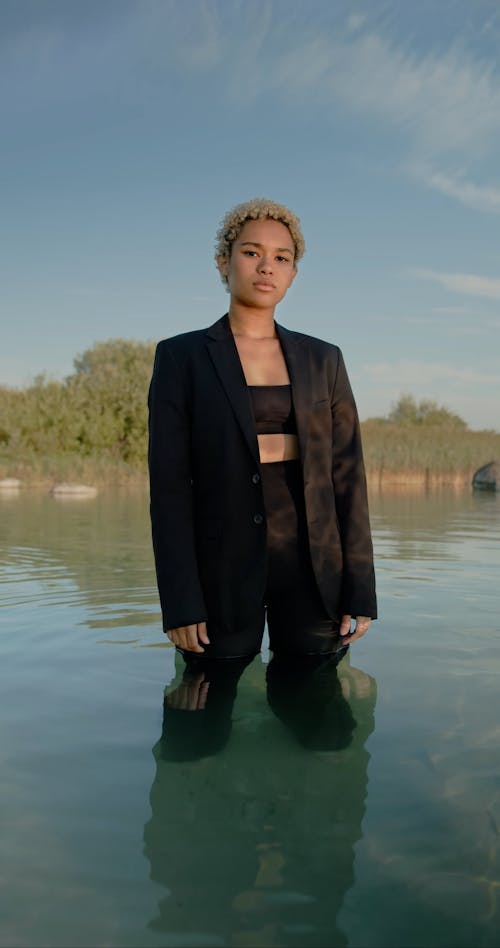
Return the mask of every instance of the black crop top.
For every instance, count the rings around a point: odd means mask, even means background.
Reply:
[[[248,386],[252,402],[257,434],[274,434],[278,433],[293,434],[297,433],[296,421],[292,398],[291,385],[270,385]]]

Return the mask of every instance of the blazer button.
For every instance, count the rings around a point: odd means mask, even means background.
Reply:
[[[256,525],[260,525],[262,524],[264,519],[262,515],[260,513],[256,513],[253,517],[253,521]]]
[[[258,484],[260,481],[260,476],[258,473],[254,473],[251,479],[253,484]]]

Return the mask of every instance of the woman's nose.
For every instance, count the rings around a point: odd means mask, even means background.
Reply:
[[[260,272],[267,273],[271,272],[272,268],[272,263],[270,258],[264,256],[260,258],[258,269]]]

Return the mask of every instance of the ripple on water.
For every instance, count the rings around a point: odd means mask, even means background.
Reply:
[[[122,583],[117,582],[117,570],[105,571],[100,576],[101,585],[93,585],[91,598],[88,590],[77,585],[77,573],[71,573],[66,564],[39,549],[26,547],[13,547],[6,550],[0,562],[1,607],[22,607],[29,609],[87,608],[85,623],[92,628],[108,628],[148,624],[159,615],[156,585],[131,585],[126,582],[126,570],[122,569],[119,574],[123,577]]]
[[[10,931],[19,944],[67,944],[76,930],[82,944],[229,945],[258,944],[318,944],[317,920],[337,931],[332,899],[347,878],[339,943],[371,945],[496,945],[499,928],[500,830],[498,691],[500,672],[498,612],[499,505],[446,497],[380,499],[374,518],[381,620],[351,651],[349,669],[358,664],[379,680],[375,724],[365,747],[352,745],[327,757],[301,746],[266,700],[265,671],[255,663],[239,687],[226,746],[201,760],[173,762],[161,757],[164,687],[175,674],[174,651],[161,634],[145,499],[99,498],[79,510],[57,507],[48,499],[26,497],[20,505],[4,505],[2,526],[9,541],[0,561],[3,634],[1,638],[2,737],[4,786],[0,800],[4,820]],[[200,864],[234,882],[235,896],[211,925],[196,917],[189,933],[168,914],[192,923],[191,895],[196,886],[201,910],[209,910],[210,873],[200,879]],[[336,858],[358,793],[364,800],[342,863]],[[357,723],[354,743],[373,715],[356,710],[354,675],[348,697]],[[315,864],[320,886],[308,888]],[[146,849],[147,824],[155,821]],[[152,928],[161,917],[167,928]]]

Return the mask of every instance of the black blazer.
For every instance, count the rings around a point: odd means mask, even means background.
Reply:
[[[245,377],[226,314],[208,329],[185,333],[158,343],[149,395],[149,460],[153,543],[164,630],[207,620],[228,631],[245,627],[249,615],[263,600],[266,578],[266,524],[257,436]],[[328,614],[336,620],[342,613],[377,617],[372,548],[358,415],[339,347],[275,324],[289,373],[294,403],[303,476],[310,550],[317,583]]]

